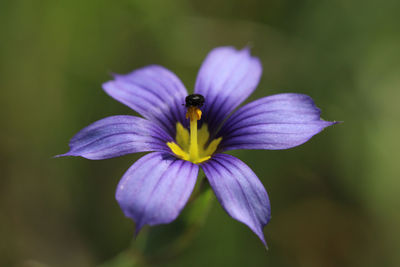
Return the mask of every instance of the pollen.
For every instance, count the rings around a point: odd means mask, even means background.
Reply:
[[[187,120],[189,117],[191,122],[195,120],[197,121],[201,119],[202,112],[198,107],[192,106],[190,107],[189,107],[187,111],[186,116]]]

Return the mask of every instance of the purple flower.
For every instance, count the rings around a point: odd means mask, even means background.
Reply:
[[[265,243],[263,229],[270,219],[270,205],[268,195],[262,184],[252,170],[244,163],[235,157],[221,152],[236,149],[287,149],[303,144],[326,127],[336,123],[320,120],[320,111],[309,96],[298,94],[281,94],[265,97],[245,105],[230,115],[255,89],[260,79],[262,68],[258,59],[251,56],[248,48],[238,51],[231,47],[220,47],[211,51],[200,68],[193,95],[189,95],[181,81],[170,71],[160,66],[152,65],[132,72],[126,75],[115,75],[114,80],[104,83],[103,87],[107,94],[138,112],[143,118],[132,116],[111,116],[98,121],[83,129],[70,140],[70,152],[59,156],[79,156],[94,160],[106,159],[131,153],[152,151],[133,164],[123,176],[117,188],[116,198],[125,215],[135,221],[137,234],[144,225],[153,225],[169,223],[177,217],[188,200],[196,183],[199,167],[203,170],[218,200],[226,212],[233,218],[245,224]]]

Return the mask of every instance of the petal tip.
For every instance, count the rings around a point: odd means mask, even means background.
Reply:
[[[263,231],[259,232],[261,233],[256,233],[254,230],[254,232],[263,244],[266,249],[267,250],[268,250],[268,246],[264,236]]]
[[[110,91],[110,88],[115,81],[113,80],[109,80],[111,81],[104,82],[102,85],[103,90],[107,92],[109,89]],[[115,79],[118,77],[114,76]]]
[[[268,245],[265,238],[263,231],[264,225],[262,225],[261,229],[254,229],[254,228],[249,226],[250,225],[247,225],[250,229],[259,239],[263,244],[267,251],[268,249]]]
[[[66,152],[68,153],[60,154],[53,156],[53,158],[58,158],[68,156],[74,156],[69,153],[71,152]]]
[[[109,75],[115,79],[116,79],[120,76],[122,76],[120,74],[113,72],[108,72]]]
[[[343,123],[343,121],[326,121],[321,119],[321,120],[319,121],[324,122],[325,126],[324,124],[323,130],[324,129],[326,128],[334,125]]]
[[[248,42],[244,47],[242,50],[246,50],[249,51],[253,48],[254,44],[252,42]]]
[[[142,224],[137,223],[135,226],[134,240],[135,238],[136,240],[138,236],[144,225]]]

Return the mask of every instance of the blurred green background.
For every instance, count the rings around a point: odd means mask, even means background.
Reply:
[[[327,120],[339,120],[345,123],[327,129],[302,146],[286,151],[239,151],[234,153],[249,165],[261,179],[269,194],[272,206],[272,220],[264,231],[270,248],[267,252],[255,235],[246,227],[228,217],[216,201],[199,232],[182,255],[162,262],[158,266],[400,266],[400,166],[399,162],[400,112],[400,2],[395,0],[374,1],[370,0],[245,0],[200,1],[134,0],[110,1],[0,0],[0,266],[93,266],[113,258],[131,244],[135,224],[123,216],[114,198],[115,188],[121,176],[141,154],[101,161],[91,161],[80,158],[51,158],[68,150],[68,141],[78,130],[103,117],[119,114],[134,114],[130,109],[108,97],[101,89],[101,84],[110,79],[110,72],[124,73],[149,64],[160,64],[174,71],[191,91],[200,65],[208,52],[216,46],[231,45],[241,48],[247,45],[252,46],[252,54],[260,58],[264,69],[261,84],[249,100],[276,93],[295,92],[310,95],[322,110],[322,117]],[[145,242],[149,232],[162,232],[163,226],[144,230],[137,240],[150,248],[161,241],[168,244],[168,238],[162,233]]]

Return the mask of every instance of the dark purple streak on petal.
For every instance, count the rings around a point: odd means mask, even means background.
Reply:
[[[98,121],[81,130],[69,141],[70,151],[58,156],[79,156],[90,159],[95,160],[117,157],[127,154],[139,152],[154,151],[163,151],[170,152],[169,148],[166,146],[166,142],[173,140],[165,131],[156,124],[152,122],[142,118],[131,116],[111,116]]]
[[[124,175],[118,185],[116,193],[116,198],[125,215],[136,222],[136,235],[144,225],[155,225],[168,223],[175,220],[185,205],[193,190],[197,178],[198,170],[198,166],[187,161],[179,160],[166,153],[155,152],[146,155],[133,164],[130,168]]]
[[[207,178],[219,201],[227,213],[233,218],[245,224],[259,237],[262,242],[266,245],[263,233],[263,229],[270,219],[270,202],[266,191],[264,187],[252,170],[244,163],[238,159],[230,155],[224,154],[215,154],[212,159],[201,165]]]
[[[146,118],[157,123],[167,131],[171,136],[175,136],[175,126],[178,121],[186,125],[185,114],[184,100],[187,95],[187,91],[181,81],[170,71],[160,66],[152,65],[134,71],[125,75],[115,75],[115,80],[110,81],[103,84],[103,88],[110,96],[131,108]]]
[[[213,135],[214,132],[226,117],[254,91],[259,81],[262,70],[261,64],[257,58],[251,57],[249,49],[237,50],[231,47],[221,47],[212,50],[207,56],[200,69],[196,82],[195,89],[195,93],[205,96],[205,104],[203,109],[203,119],[207,124]]]
[[[244,106],[237,110],[224,124],[218,134],[223,137],[220,147],[224,150],[243,149],[269,149],[274,150],[291,148],[303,144],[326,127],[330,126],[336,123],[322,120],[320,118],[320,111],[315,105],[313,101],[310,97],[305,95],[288,93],[289,94],[279,94],[259,99]]]

